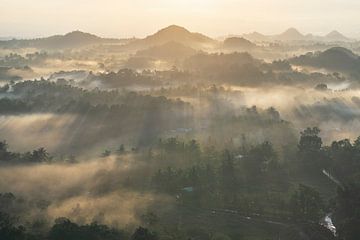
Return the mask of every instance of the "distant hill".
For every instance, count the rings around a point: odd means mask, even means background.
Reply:
[[[214,40],[202,34],[198,33],[193,33],[182,27],[174,25],[171,26],[164,28],[154,34],[147,37],[133,42],[128,45],[128,48],[143,48],[143,49],[156,46],[162,45],[169,42],[175,42],[180,43],[186,46],[194,48],[200,48],[212,46],[213,44],[218,43]]]
[[[344,36],[344,35],[337,31],[333,31],[331,32],[325,36],[326,39],[334,41],[350,41],[350,39]]]
[[[231,37],[224,40],[223,47],[227,49],[240,50],[250,50],[256,48],[256,44],[255,44],[248,40],[244,38],[240,37]]]
[[[289,28],[289,29],[282,33],[273,37],[275,40],[284,41],[293,41],[304,40],[306,37],[297,30],[298,29],[293,28]]]
[[[285,32],[275,35],[266,35],[256,32],[255,32],[248,34],[243,34],[242,37],[243,37],[250,40],[251,41],[261,42],[272,41],[309,41],[330,42],[346,42],[353,41],[353,40],[345,36],[339,32],[335,30],[324,36],[319,36],[311,34],[307,34],[305,35],[298,31],[298,30],[294,28],[290,28],[285,31]]]
[[[177,42],[172,41],[161,45],[148,48],[148,49],[138,51],[136,54],[137,57],[149,57],[157,59],[183,59],[195,54],[196,54],[197,51],[192,48],[189,47]]]
[[[266,35],[256,32],[255,32],[248,34],[243,34],[242,36],[245,38],[250,40],[251,41],[261,42],[274,41],[294,41],[305,40],[306,38],[306,36],[300,33],[297,29],[293,28],[290,28],[288,29],[282,33],[275,35]]]
[[[94,44],[109,43],[120,43],[126,41],[119,39],[114,39],[102,38],[92,34],[79,31],[74,31],[63,35],[56,35],[44,38],[32,39],[19,40],[15,39],[6,41],[0,41],[0,47],[32,47],[44,49],[58,49],[75,48],[82,47]]]
[[[308,53],[305,55],[298,56],[288,60],[293,64],[301,66],[309,66],[317,68],[322,68],[327,69],[332,71],[336,71],[354,74],[360,74],[360,57],[348,49],[340,47],[334,47],[322,52],[312,53]]]
[[[270,40],[270,36],[265,35],[257,32],[252,32],[254,33],[245,34],[241,35],[246,39],[247,39],[251,41],[261,42],[265,41],[269,41]]]

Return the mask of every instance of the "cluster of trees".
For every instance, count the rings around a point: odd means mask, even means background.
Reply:
[[[309,52],[303,55],[292,58],[289,60],[293,64],[303,66],[308,66],[318,68],[323,68],[332,71],[338,71],[342,73],[348,74],[355,78],[359,76],[359,72],[360,60],[359,56],[354,53],[350,50],[346,48],[340,47],[334,47],[321,52]]]
[[[351,181],[358,174],[360,167],[360,163],[358,157],[360,154],[360,137],[356,139],[353,143],[348,139],[341,140],[332,142],[331,146],[323,146],[321,137],[319,136],[320,132],[319,128],[316,127],[312,128],[308,128],[301,132],[301,136],[298,147],[299,147],[299,158],[303,166],[304,170],[318,172],[324,169],[328,171],[335,176],[342,182]]]
[[[11,92],[7,92],[5,87],[1,90],[7,98],[0,100],[0,113],[5,114],[47,113],[60,114],[71,114],[78,117],[71,127],[77,128],[76,134],[73,138],[73,149],[78,149],[98,143],[103,139],[117,138],[123,136],[133,137],[139,140],[140,145],[147,144],[152,141],[156,141],[157,137],[163,132],[178,128],[179,125],[187,125],[192,121],[193,111],[192,107],[188,104],[178,99],[172,100],[165,97],[155,97],[148,95],[144,95],[133,92],[114,91],[102,91],[97,89],[90,91],[79,88],[47,81],[41,80],[39,81],[26,81],[13,84]],[[93,129],[93,131],[88,131],[88,129]]]
[[[359,113],[356,108],[360,106],[360,102],[358,97],[353,97],[350,101],[340,98],[324,99],[320,102],[318,102],[311,104],[299,104],[294,110],[295,115],[297,120],[305,121],[311,118],[312,120],[320,123],[326,121],[331,118],[332,120],[344,122],[343,124],[354,120],[359,118]]]
[[[356,239],[360,236],[358,231],[359,217],[359,175],[360,163],[358,157],[360,155],[359,138],[352,143],[347,139],[333,142],[330,146],[323,146],[319,128],[306,128],[301,134],[296,155],[291,161],[279,161],[279,157],[272,145],[268,142],[253,146],[220,151],[210,147],[198,148],[194,156],[189,163],[184,166],[174,166],[171,152],[176,156],[181,156],[188,144],[175,139],[164,140],[161,146],[168,155],[164,157],[168,159],[169,167],[158,170],[152,177],[152,186],[159,191],[177,196],[179,203],[187,205],[200,207],[233,209],[243,213],[258,213],[264,216],[278,217],[284,219],[291,217],[294,221],[316,223],[328,212],[333,212],[334,219],[340,239]],[[321,173],[324,169],[331,173],[332,177],[328,179],[329,183],[334,180],[333,189],[338,188],[337,194],[334,193],[329,202],[325,201],[321,193],[323,189],[309,185],[302,183],[299,179],[316,181],[327,177]],[[155,154],[152,158],[160,158],[165,156]]]
[[[101,225],[96,223],[92,223],[87,225],[79,225],[70,221],[69,219],[63,218],[59,218],[55,220],[55,223],[50,230],[48,234],[48,239],[53,240],[61,240],[65,239],[72,240],[95,240],[99,239],[106,240],[116,240],[127,239],[126,233],[113,228],[111,228],[105,225]]]
[[[275,202],[276,198],[283,198],[278,192],[288,189],[287,183],[288,179],[287,175],[283,168],[278,161],[278,157],[271,143],[266,142],[248,149],[227,150],[219,151],[212,147],[200,151],[199,147],[192,147],[196,146],[192,140],[189,144],[175,143],[175,139],[169,139],[166,146],[167,158],[172,159],[171,163],[173,167],[161,169],[152,177],[152,184],[157,190],[172,194],[181,194],[180,200],[185,204],[194,204],[198,206],[217,207],[230,207],[245,212],[254,212],[265,211],[264,207],[272,208],[269,206]],[[181,157],[184,152],[186,160],[191,159],[188,163],[186,167],[175,167],[173,163],[174,159],[170,153]],[[192,150],[183,149],[186,145]],[[189,156],[185,155],[189,152],[194,152]],[[155,157],[164,158],[163,154]],[[175,150],[179,153],[174,154]]]
[[[46,52],[35,52],[33,53],[28,53],[24,56],[20,55],[16,53],[11,53],[0,59],[0,66],[13,67],[22,67],[43,63],[47,58],[48,60],[49,56]]]
[[[152,71],[147,69],[142,71],[137,71],[130,68],[123,68],[115,72],[112,71],[104,73],[92,73],[91,71],[87,78],[86,77],[80,84],[85,86],[93,84],[101,84],[101,87],[107,88],[140,87],[138,88],[151,87],[156,87],[181,83],[188,82],[192,80],[191,76],[188,72],[179,70],[175,67],[168,70],[159,71],[157,70]]]
[[[10,152],[8,149],[8,144],[4,141],[0,141],[0,163],[46,163],[51,162],[52,158],[46,150],[45,148],[41,148],[31,151],[33,152],[20,153]]]
[[[31,102],[38,101],[37,104],[41,104],[40,99],[44,101],[49,101],[49,110],[55,110],[50,108],[61,102],[65,102],[74,101],[86,103],[94,106],[99,105],[106,105],[110,106],[115,105],[124,105],[132,103],[142,104],[148,102],[152,99],[160,99],[164,101],[164,104],[181,103],[181,102],[172,101],[163,97],[153,97],[149,95],[143,95],[135,92],[115,90],[109,91],[104,91],[97,89],[89,90],[64,84],[48,81],[44,79],[39,80],[19,82],[11,85],[12,90],[11,92],[7,92],[10,86],[6,85],[1,88],[2,93],[6,93],[10,97],[15,97],[26,100]]]
[[[1,80],[10,81],[15,81],[20,80],[23,78],[19,75],[18,71],[32,71],[31,68],[27,67],[15,68],[11,67],[3,66],[0,65],[0,78]]]
[[[360,179],[358,176],[352,181],[347,183],[344,189],[338,189],[338,192],[336,200],[336,205],[334,215],[335,223],[340,239],[353,240],[359,239],[360,235],[360,228],[359,230],[360,222]]]
[[[3,99],[4,102],[3,107],[5,112],[12,110],[4,105],[11,104],[16,107],[14,111],[18,111],[23,108],[23,111],[30,110],[36,112],[54,112],[52,113],[70,112],[87,113],[95,111],[100,112],[109,112],[109,114],[117,114],[116,109],[121,109],[130,112],[134,108],[151,111],[156,109],[176,112],[178,110],[188,108],[190,111],[190,106],[179,100],[174,101],[163,97],[153,97],[149,95],[143,95],[133,92],[127,92],[115,90],[111,91],[103,91],[96,89],[90,91],[68,85],[54,83],[43,79],[38,81],[25,81],[11,85],[12,91],[8,93],[9,84],[1,88],[1,93],[5,93],[8,98]]]
[[[94,222],[90,224],[79,225],[66,218],[57,218],[53,226],[48,231],[39,233],[34,233],[27,230],[24,226],[17,224],[16,218],[12,217],[8,214],[0,212],[0,239],[13,240],[64,240],[64,239],[69,240],[158,240],[159,238],[157,234],[147,229],[148,228],[139,227],[131,233],[101,224]]]
[[[137,85],[138,86],[155,86],[161,84],[157,79],[152,76],[140,73],[130,69],[126,69],[121,69],[117,72],[113,72],[93,74],[91,71],[89,75],[83,82],[86,83],[86,82],[91,83],[99,80],[103,87],[112,88],[118,88]]]
[[[199,53],[186,59],[183,64],[183,68],[198,78],[204,81],[214,83],[229,83],[237,85],[257,86],[263,84],[275,85],[274,84],[286,85],[309,84],[313,85],[320,82],[340,82],[345,80],[330,74],[314,73],[309,73],[309,74],[293,70],[289,61],[285,60],[280,61],[276,60],[271,63],[266,63],[258,59],[253,58],[250,54],[246,53],[216,54]]]
[[[160,192],[175,197],[179,206],[202,209],[228,209],[247,216],[275,219],[286,222],[297,222],[309,224],[315,224],[329,212],[333,212],[333,220],[337,228],[340,239],[358,240],[359,232],[358,228],[359,220],[359,171],[360,139],[353,142],[346,140],[334,141],[330,146],[323,146],[319,128],[308,128],[301,132],[296,152],[291,161],[280,156],[272,144],[266,141],[255,145],[244,145],[222,149],[212,145],[201,145],[195,140],[184,141],[177,138],[162,139],[150,148],[140,148],[135,156],[142,155],[147,162],[146,174],[141,175],[141,186],[147,190]],[[100,224],[79,225],[67,219],[59,219],[46,234],[48,239],[155,239],[159,237],[148,229],[139,228],[133,235]],[[27,235],[26,230],[18,224],[9,224],[10,218],[2,213],[1,234],[14,234],[14,236],[27,236],[13,239],[35,239]],[[15,156],[30,156],[34,159],[51,159],[46,152],[38,150],[28,154],[18,155],[8,152],[6,143],[1,142],[0,159],[8,159]],[[334,182],[333,189],[338,188],[337,194],[334,190],[329,202],[323,196],[323,189],[316,184],[320,178]],[[146,222],[158,222],[156,215],[146,216]],[[121,157],[126,151],[124,145],[120,145],[117,154]],[[327,179],[322,173],[323,168],[331,173],[333,179]],[[136,180],[133,185],[128,183],[127,187],[136,188]],[[10,198],[4,195],[1,200]],[[154,174],[147,178],[150,171]],[[129,175],[129,183],[131,178],[136,176]]]
[[[1,98],[0,101],[0,110],[1,114],[15,114],[19,113],[30,112],[31,110],[31,106],[23,100],[6,98]],[[6,89],[7,87],[3,88]]]

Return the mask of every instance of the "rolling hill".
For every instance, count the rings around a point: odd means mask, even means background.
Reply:
[[[243,51],[250,50],[256,48],[256,44],[255,44],[248,40],[244,38],[240,37],[231,37],[224,40],[223,47],[226,49],[239,50]]]
[[[289,60],[292,64],[302,66],[308,66],[316,68],[322,68],[333,71],[337,71],[345,73],[356,74],[360,74],[360,60],[359,56],[355,54],[351,51],[345,48],[339,47],[334,47],[322,52],[310,53],[293,58]]]
[[[116,39],[102,38],[92,34],[79,31],[74,31],[63,35],[56,35],[44,38],[32,39],[24,39],[20,40],[16,39],[5,41],[0,41],[0,47],[33,47],[43,49],[62,49],[77,48],[95,44],[110,43],[123,43],[127,41],[124,39]]]
[[[163,59],[167,60],[172,59],[183,59],[195,54],[196,54],[197,51],[192,48],[189,47],[177,42],[171,41],[164,44],[157,46],[151,47],[147,49],[138,51],[136,54],[137,57],[148,57],[158,59]]]
[[[331,32],[324,36],[320,36],[311,34],[302,34],[301,32],[294,28],[290,28],[288,29],[282,33],[274,35],[266,35],[256,32],[251,33],[247,34],[244,34],[241,36],[251,41],[261,42],[278,41],[286,42],[291,41],[307,41],[330,42],[346,42],[353,41],[353,40],[345,36],[339,32],[335,30]]]
[[[198,33],[191,32],[184,28],[176,25],[172,25],[160,30],[152,35],[149,36],[143,39],[140,39],[130,43],[127,46],[127,48],[134,49],[144,49],[156,46],[162,45],[169,42],[176,42],[192,48],[199,49],[206,47],[209,47],[217,43],[215,40],[208,37],[202,34]]]

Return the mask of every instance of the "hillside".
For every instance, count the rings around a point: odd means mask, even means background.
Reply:
[[[339,47],[334,47],[322,52],[314,53],[310,53],[289,59],[292,64],[303,66],[309,66],[317,68],[322,68],[334,71],[349,73],[360,73],[360,61],[359,56],[355,54],[351,51],[345,48]]]
[[[298,29],[293,28],[289,28],[289,29],[282,33],[278,35],[274,36],[274,39],[282,41],[291,41],[304,40],[305,38],[306,37],[297,30]]]
[[[244,38],[240,37],[232,37],[226,39],[223,44],[224,48],[229,49],[244,50],[248,50],[252,49],[256,47],[256,45],[250,41]]]
[[[271,41],[281,41],[285,42],[290,41],[305,41],[328,42],[348,42],[353,40],[345,36],[339,32],[335,30],[331,32],[326,35],[322,36],[311,34],[303,34],[295,28],[290,28],[285,31],[279,34],[271,35],[266,35],[261,33],[255,32],[247,34],[244,34],[241,36],[251,41],[261,42],[266,41],[264,42]]]
[[[266,35],[262,34],[258,32],[254,32],[247,34],[243,34],[242,37],[251,41],[255,41],[258,42],[266,41],[270,40],[270,37]]]
[[[148,48],[148,49],[138,51],[136,54],[137,57],[148,57],[158,59],[183,59],[195,54],[197,52],[194,49],[177,42],[172,41],[161,45]]]
[[[60,49],[75,48],[82,47],[94,44],[109,43],[120,43],[126,41],[119,39],[114,39],[102,38],[92,34],[79,31],[75,31],[62,35],[56,35],[44,38],[32,39],[25,39],[21,40],[15,39],[7,41],[0,41],[0,47],[33,47],[43,49]]]
[[[172,25],[160,30],[154,34],[142,39],[130,43],[127,47],[131,49],[143,49],[156,46],[162,45],[169,42],[175,42],[183,44],[183,45],[198,49],[199,48],[209,47],[216,43],[216,41],[202,34],[198,33],[191,32],[184,28],[176,25]]]
[[[351,40],[339,32],[335,30],[336,31],[333,31],[329,33],[324,37],[327,39],[333,41],[349,41]]]

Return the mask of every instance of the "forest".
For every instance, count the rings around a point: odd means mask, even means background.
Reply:
[[[213,38],[175,25],[171,25],[143,38],[106,38],[79,31],[42,38],[0,40],[0,240],[251,240],[360,240],[360,86],[359,82],[360,42],[335,32],[325,36],[304,35],[292,28],[279,35],[246,34],[221,38]]]

